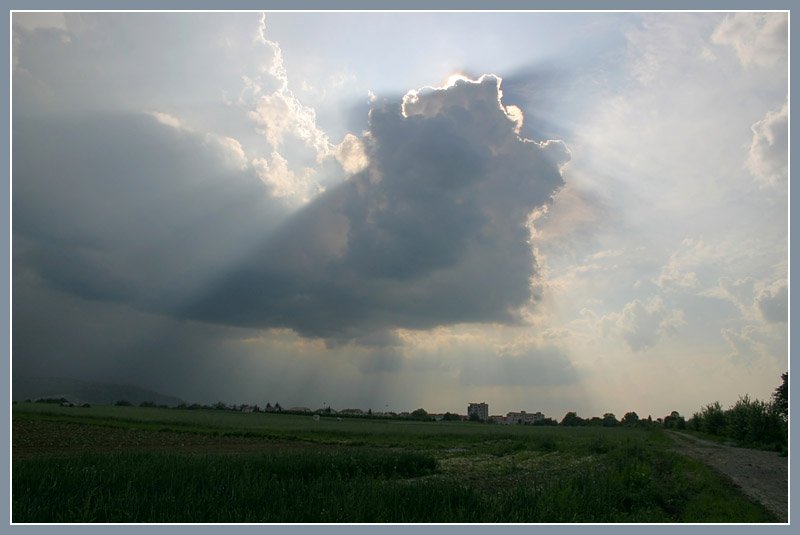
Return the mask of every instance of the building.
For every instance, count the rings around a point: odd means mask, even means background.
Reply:
[[[468,418],[471,419],[473,414],[476,414],[478,419],[482,421],[487,421],[489,416],[488,404],[484,402],[479,403],[471,403],[468,405],[467,414]]]
[[[507,413],[506,418],[506,423],[511,424],[532,424],[536,422],[540,421],[544,419],[544,415],[540,412],[532,413],[526,413],[524,410],[519,412],[511,412]]]

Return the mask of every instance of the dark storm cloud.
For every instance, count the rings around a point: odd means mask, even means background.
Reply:
[[[499,79],[488,75],[479,82],[461,81],[446,89],[427,89],[407,95],[403,103],[384,104],[371,110],[369,134],[363,138],[370,163],[366,169],[320,197],[298,213],[238,267],[209,286],[209,292],[183,311],[189,318],[254,327],[289,327],[305,336],[347,340],[395,327],[422,329],[463,322],[515,322],[515,309],[529,301],[536,268],[525,223],[532,208],[548,203],[563,182],[558,167],[570,158],[561,142],[537,143],[520,139],[498,99]]]
[[[15,118],[13,133],[13,228],[15,265],[32,270],[50,285],[85,298],[123,302],[144,309],[168,309],[192,295],[211,277],[245,255],[256,240],[261,240],[285,213],[269,196],[256,174],[231,163],[226,147],[211,139],[168,126],[147,115],[95,115],[78,118]]]

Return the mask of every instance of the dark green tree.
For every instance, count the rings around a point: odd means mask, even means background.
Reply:
[[[564,426],[578,426],[585,425],[584,420],[577,415],[576,412],[570,411],[562,418],[561,425]]]
[[[705,432],[715,435],[720,435],[724,434],[727,424],[727,418],[725,412],[718,401],[717,401],[702,408],[701,417],[700,429]]]
[[[778,414],[786,421],[788,420],[788,413],[789,409],[788,404],[788,372],[781,374],[782,384],[776,388],[772,396],[772,404],[775,411]]]
[[[626,413],[623,417],[621,421],[622,425],[629,426],[636,426],[639,422],[639,418],[636,412],[631,411]]]
[[[605,427],[613,427],[618,425],[618,421],[613,413],[604,413],[602,421],[602,425]]]
[[[680,415],[678,411],[673,411],[667,416],[663,418],[663,424],[665,428],[669,428],[686,429],[686,423],[684,417]]]
[[[411,413],[411,417],[418,419],[428,419],[429,417],[427,412],[422,408],[420,408],[415,410]]]

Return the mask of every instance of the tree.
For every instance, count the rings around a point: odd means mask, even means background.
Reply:
[[[664,417],[663,422],[664,427],[669,428],[685,429],[686,425],[685,419],[680,415],[678,411],[672,411],[669,416]]]
[[[636,426],[639,422],[639,418],[636,412],[631,411],[631,412],[626,413],[623,417],[621,421],[622,425],[629,426]]]
[[[411,414],[412,418],[423,419],[428,419],[428,413],[422,408],[421,408],[414,410]]]
[[[724,432],[727,425],[727,418],[725,412],[718,401],[717,401],[702,408],[700,416],[700,429],[707,433],[715,435],[722,435]]]
[[[579,426],[585,424],[584,420],[577,415],[576,412],[570,411],[563,418],[561,422],[561,426]]]
[[[603,417],[602,424],[605,427],[613,427],[617,425],[618,425],[618,421],[613,413],[605,413]]]
[[[788,419],[788,372],[781,375],[782,380],[782,384],[776,388],[772,396],[772,405],[775,412],[781,416],[786,422]]]
[[[551,418],[547,417],[546,417],[539,420],[535,420],[533,423],[534,426],[554,426],[559,425],[557,421]]]

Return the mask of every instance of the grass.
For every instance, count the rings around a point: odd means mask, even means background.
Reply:
[[[90,451],[79,455],[56,451],[13,460],[12,510],[13,522],[150,522],[399,523],[435,523],[724,522],[775,522],[773,517],[703,465],[668,451],[669,439],[659,430],[507,426],[452,422],[410,422],[322,419],[316,423],[311,417],[122,407],[42,408],[18,404],[12,409],[15,422],[71,421],[82,425],[52,428],[68,434],[77,429],[102,432],[103,426],[130,429],[147,438],[162,436],[161,429],[182,430],[189,436],[246,437],[259,448],[238,454],[182,452],[175,448],[164,451]],[[287,442],[276,448],[275,436]],[[24,443],[24,437],[14,437],[14,444]]]

